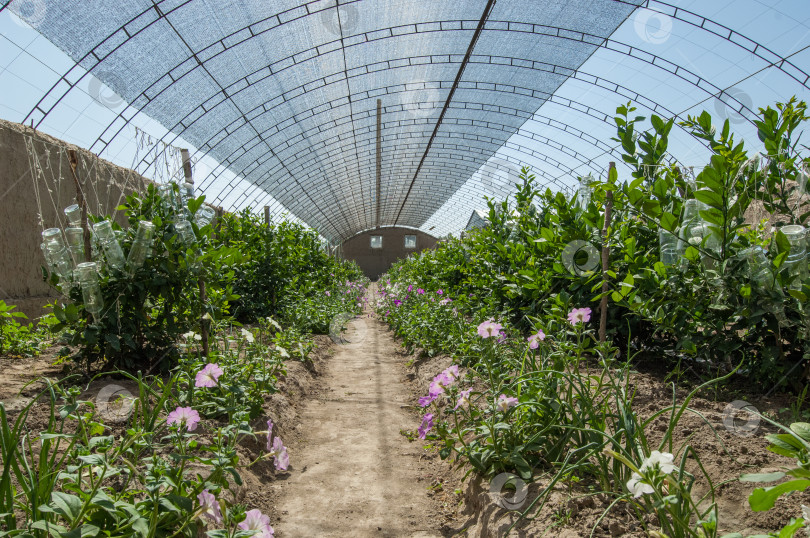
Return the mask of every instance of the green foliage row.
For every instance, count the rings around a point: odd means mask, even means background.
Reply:
[[[179,336],[192,329],[201,332],[202,326],[229,319],[251,324],[270,315],[306,334],[328,332],[329,321],[336,313],[356,310],[358,291],[346,294],[342,282],[363,279],[357,264],[337,260],[325,253],[315,232],[295,223],[265,224],[247,210],[237,215],[226,214],[215,222],[199,229],[193,217],[204,204],[204,197],[189,200],[184,209],[166,197],[152,184],[143,195],[131,194],[119,209],[124,211],[130,225],[125,229],[113,222],[125,257],[132,247],[139,221],[151,221],[155,227],[151,253],[142,266],[132,271],[100,263],[99,281],[104,304],[104,311],[95,318],[84,311],[81,287],[77,284],[61,282],[56,274],[43,269],[46,279],[70,299],[64,304],[56,302],[53,309],[58,322],[53,330],[64,333],[64,339],[79,351],[73,356],[89,369],[95,365],[105,368],[134,370],[168,369],[179,360],[177,344]],[[193,244],[185,243],[173,224],[179,219],[190,220],[194,236]],[[92,217],[95,223],[106,217]],[[174,199],[179,198],[176,185]]]
[[[769,159],[748,156],[743,143],[736,141],[727,121],[718,133],[707,112],[688,120],[683,127],[708,143],[712,159],[692,181],[676,164],[668,164],[666,151],[673,122],[652,116],[650,130],[636,133],[642,117],[632,117],[633,107],[619,107],[615,121],[625,160],[634,167],[631,177],[622,181],[617,175],[590,183],[593,192],[587,201],[549,190],[539,191],[530,172],[524,169],[514,199],[489,202],[489,225],[460,239],[450,239],[437,248],[399,263],[389,273],[398,280],[423,287],[444,288],[454,297],[471,296],[471,309],[497,315],[525,332],[557,302],[596,307],[601,301],[603,281],[608,281],[608,333],[618,345],[646,350],[644,356],[659,360],[661,356],[697,359],[714,375],[738,365],[751,381],[763,387],[801,384],[801,362],[809,357],[807,340],[810,321],[805,304],[810,294],[810,279],[790,272],[785,264],[791,245],[779,230],[772,234],[744,218],[753,203],[769,212],[775,226],[806,223],[808,175],[810,157],[803,156],[795,131],[808,119],[805,102],[791,102],[762,110],[758,132],[766,147],[776,155]],[[713,233],[700,244],[687,246],[682,261],[670,266],[662,264],[659,252],[659,232],[684,233],[679,227],[684,201],[694,198],[706,204],[700,215]],[[747,249],[764,246],[768,252],[767,279],[752,279],[757,270],[746,257]],[[610,191],[614,208],[606,239],[602,235],[606,198]],[[603,280],[599,255],[606,244],[609,252],[609,268]],[[590,243],[593,264],[587,265],[588,252],[575,246]]]

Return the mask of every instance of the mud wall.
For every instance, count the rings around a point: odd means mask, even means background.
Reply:
[[[114,211],[128,193],[142,191],[148,181],[133,171],[102,160],[90,152],[16,123],[0,120],[0,299],[9,304],[14,304],[32,320],[44,313],[42,306],[56,298],[55,292],[43,281],[40,267],[45,264],[40,247],[42,229],[52,227],[64,228],[67,223],[62,209],[77,202],[77,190],[68,159],[67,149],[76,150],[78,157],[77,177],[88,206],[88,211],[94,214],[116,214],[116,219],[123,223],[123,213]],[[35,149],[36,159],[28,153],[31,148]]]
[[[368,278],[374,280],[390,268],[393,263],[412,254],[428,248],[432,248],[437,244],[437,239],[423,232],[414,229],[394,227],[386,227],[363,232],[348,239],[342,244],[342,258],[356,261]],[[416,247],[405,249],[405,235],[416,235]],[[382,248],[370,248],[371,236],[382,236]]]

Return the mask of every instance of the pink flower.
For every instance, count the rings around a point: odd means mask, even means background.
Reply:
[[[527,340],[531,349],[537,349],[539,346],[539,342],[544,340],[546,336],[542,330],[538,330],[538,332],[528,337]]]
[[[223,374],[223,370],[215,363],[208,363],[201,371],[196,374],[195,387],[201,388],[202,387],[208,387],[208,388],[217,386],[219,377]]]
[[[417,288],[417,294],[421,295],[425,294],[425,290],[421,288]]]
[[[433,420],[433,415],[429,413],[424,415],[422,423],[418,429],[418,437],[421,439],[425,439],[428,432],[432,429],[434,425]]]
[[[508,397],[504,394],[501,394],[498,398],[496,402],[496,406],[500,411],[505,412],[518,404],[518,399],[513,397]]]
[[[408,293],[413,291],[413,285],[409,285],[407,288]]]
[[[185,425],[188,431],[192,431],[196,429],[197,425],[200,421],[200,417],[197,411],[193,410],[191,407],[178,407],[167,416],[167,425],[178,424],[178,428]]]
[[[441,387],[447,386],[453,383],[459,376],[459,369],[458,365],[452,365],[434,377],[431,387],[435,384]]]
[[[419,404],[421,407],[425,407],[437,399],[444,391],[444,389],[441,383],[436,381],[442,374],[438,375],[429,386],[429,392],[428,396],[423,397],[419,399]]]
[[[573,325],[577,325],[579,323],[587,323],[590,319],[591,314],[592,312],[590,308],[584,307],[586,308],[575,308],[568,314],[568,318],[569,322]]]
[[[331,292],[327,290],[326,292],[325,290],[325,295],[327,296],[331,296]]]
[[[462,406],[468,406],[470,402],[469,400],[469,396],[471,392],[471,388],[460,392],[460,396],[454,409],[456,410]]]
[[[206,489],[204,489],[197,497],[200,504],[201,511],[200,516],[205,518],[217,525],[221,524],[223,521],[219,504],[216,500],[215,496]]]
[[[502,329],[502,325],[495,323],[491,318],[478,326],[477,331],[478,335],[483,338],[487,338],[498,335]]]
[[[498,335],[497,342],[500,344],[504,343],[506,340],[506,333],[502,330],[500,330]]]
[[[254,538],[274,538],[274,530],[270,525],[270,521],[269,517],[262,514],[260,510],[256,509],[246,511],[246,519],[237,526],[243,530],[261,531],[253,535]]]
[[[438,289],[437,292],[438,295],[443,295],[443,291],[442,289]]]
[[[445,305],[451,302],[451,299],[447,298],[443,299],[438,303],[441,305]]]
[[[394,300],[394,305],[398,307],[402,305],[402,301],[398,300]]]
[[[274,458],[275,469],[286,471],[289,465],[289,457],[285,446],[279,437],[274,437],[273,442],[272,449],[268,451],[270,456]]]

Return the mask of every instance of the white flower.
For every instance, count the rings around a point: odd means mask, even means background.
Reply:
[[[806,529],[806,532],[809,537],[810,535],[810,507],[803,505],[801,505],[803,517]]]
[[[201,317],[203,318],[201,319],[212,321],[213,319],[210,314],[211,313],[207,313]]]
[[[283,329],[282,328],[279,323],[274,320],[273,318],[268,316],[267,318],[266,318],[269,324],[273,326],[278,330],[280,331]]]
[[[672,473],[677,467],[673,464],[674,458],[673,454],[668,453],[664,453],[654,450],[649,457],[645,459],[639,469],[639,470],[643,472],[649,469],[657,469],[666,474]]]
[[[290,356],[286,349],[281,346],[277,345],[276,349],[282,358],[289,358]]]
[[[192,339],[197,341],[201,341],[201,335],[198,334],[193,331],[188,331],[190,332],[185,333],[182,335],[186,340],[190,340]]]
[[[633,494],[635,498],[639,498],[642,494],[652,494],[654,491],[653,487],[649,484],[643,481],[643,478],[637,473],[633,472],[631,478],[627,483],[627,487]]]
[[[253,343],[255,340],[254,335],[249,331],[243,328],[242,327],[241,332],[242,336],[246,339],[248,343]]]

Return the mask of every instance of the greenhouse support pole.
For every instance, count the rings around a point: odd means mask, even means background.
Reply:
[[[381,118],[382,110],[382,103],[381,99],[377,99],[376,135],[376,220],[376,227],[380,228],[381,218],[380,214],[381,206],[381,157],[382,153],[381,144],[381,138],[382,122]]]
[[[203,356],[208,357],[209,349],[207,322],[205,318],[206,290],[205,280],[201,277],[198,278],[199,295],[201,306],[201,316],[200,320],[201,338],[201,344]],[[188,149],[181,149],[181,154],[184,176],[187,183],[193,184],[191,160]]]
[[[613,191],[609,189],[606,195],[604,225],[602,233],[602,251],[601,255],[602,269],[602,295],[600,305],[600,315],[599,338],[600,343],[605,343],[606,339],[607,311],[607,295],[609,287],[608,284],[609,256],[608,231],[610,226],[613,203]],[[610,171],[615,170],[615,162],[610,162]]]
[[[81,226],[83,230],[83,236],[85,259],[86,263],[92,261],[91,241],[91,237],[88,224],[87,205],[77,174],[78,163],[78,159],[76,151],[72,149],[68,149],[68,158],[72,176],[76,190],[77,202],[81,209]]]

